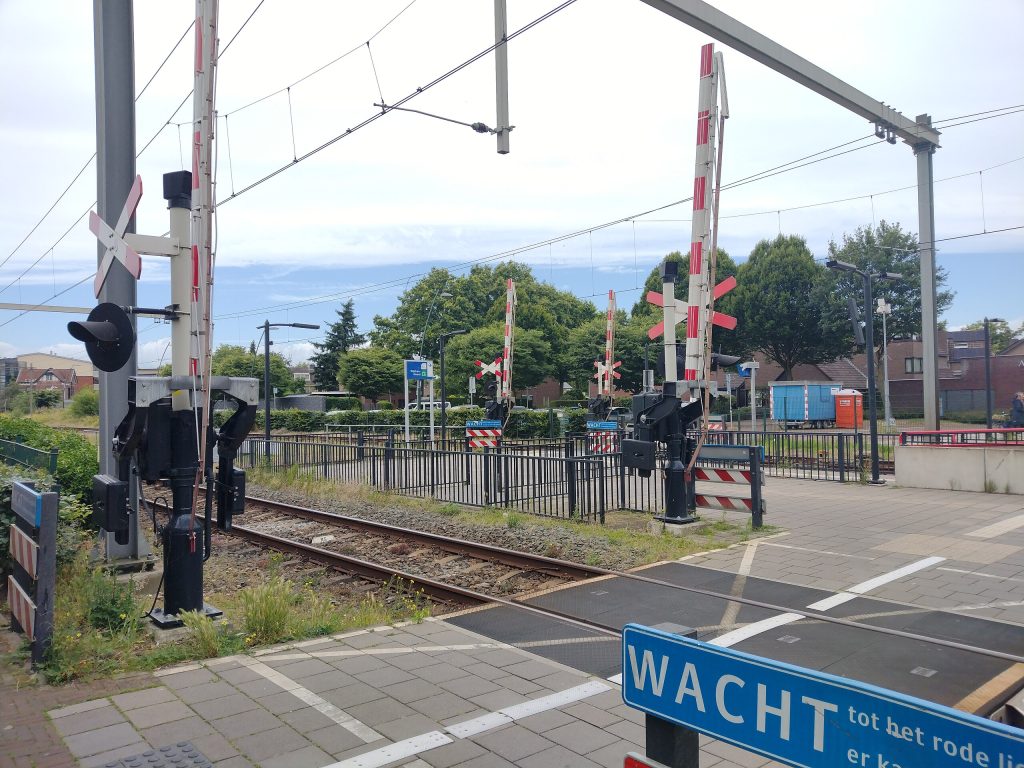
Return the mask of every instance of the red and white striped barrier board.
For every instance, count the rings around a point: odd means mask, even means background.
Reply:
[[[10,525],[10,551],[13,558],[24,568],[28,575],[33,580],[37,578],[38,544],[27,535],[14,525]]]
[[[587,435],[589,452],[593,454],[611,454],[616,453],[620,450],[619,441],[619,434],[615,431],[607,431],[596,430],[589,431]]]
[[[712,468],[701,468],[699,467],[695,469],[695,476],[697,480],[713,482],[738,483],[750,484],[752,481],[752,473],[747,470],[743,470]]]
[[[695,501],[697,507],[721,509],[724,510],[735,510],[749,512],[753,511],[753,503],[751,499],[738,497],[696,494]]]
[[[502,433],[502,423],[496,420],[467,421],[466,431],[469,448],[497,448],[500,444]]]
[[[494,448],[498,446],[500,442],[503,430],[499,429],[467,429],[466,433],[471,448],[478,448],[485,447]]]
[[[35,630],[36,608],[35,604],[17,581],[12,574],[8,579],[8,600],[12,614],[30,641],[35,641]]]
[[[719,431],[723,431],[724,427],[724,422],[708,422],[708,430]]]

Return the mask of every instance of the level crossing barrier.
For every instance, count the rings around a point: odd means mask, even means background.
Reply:
[[[8,530],[10,551],[12,559],[12,572],[8,577],[8,601],[11,611],[12,629],[25,634],[32,646],[32,663],[37,666],[42,663],[52,638],[56,565],[56,538],[59,494],[52,492],[38,493],[30,482],[14,482],[11,493],[11,507],[15,517]]]

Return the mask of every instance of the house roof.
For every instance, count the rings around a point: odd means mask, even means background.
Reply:
[[[950,343],[957,343],[984,342],[984,329],[971,329],[969,330],[949,331],[947,338]]]
[[[841,382],[845,387],[856,388],[867,388],[867,376],[848,358],[843,358],[829,363],[820,363],[816,366],[830,381]]]
[[[1024,338],[1012,340],[1006,347],[997,353],[1000,355],[1024,355]]]
[[[76,371],[72,368],[21,368],[18,374],[18,383],[35,383],[42,379],[45,374],[52,373],[54,377],[62,383],[67,384],[72,384],[76,376]]]

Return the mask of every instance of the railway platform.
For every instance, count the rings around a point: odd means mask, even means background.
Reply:
[[[644,749],[643,715],[623,705],[619,692],[620,645],[612,628],[631,621],[669,628],[685,625],[709,642],[870,682],[985,716],[1024,684],[1024,504],[1019,496],[771,480],[768,522],[781,528],[778,534],[633,572],[573,583],[530,596],[523,607],[484,606],[420,623],[377,628],[173,668],[131,679],[132,692],[101,691],[67,707],[50,699],[36,731],[56,735],[59,748],[44,764],[98,766],[187,740],[216,766],[423,767],[428,766],[621,766],[625,752]],[[723,743],[703,738],[701,765],[722,768],[776,764]]]

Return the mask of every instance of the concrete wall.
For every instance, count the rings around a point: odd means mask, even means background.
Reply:
[[[1018,494],[1024,495],[1024,447],[963,448],[918,446],[897,446],[895,457],[896,483],[901,486],[925,488]]]

